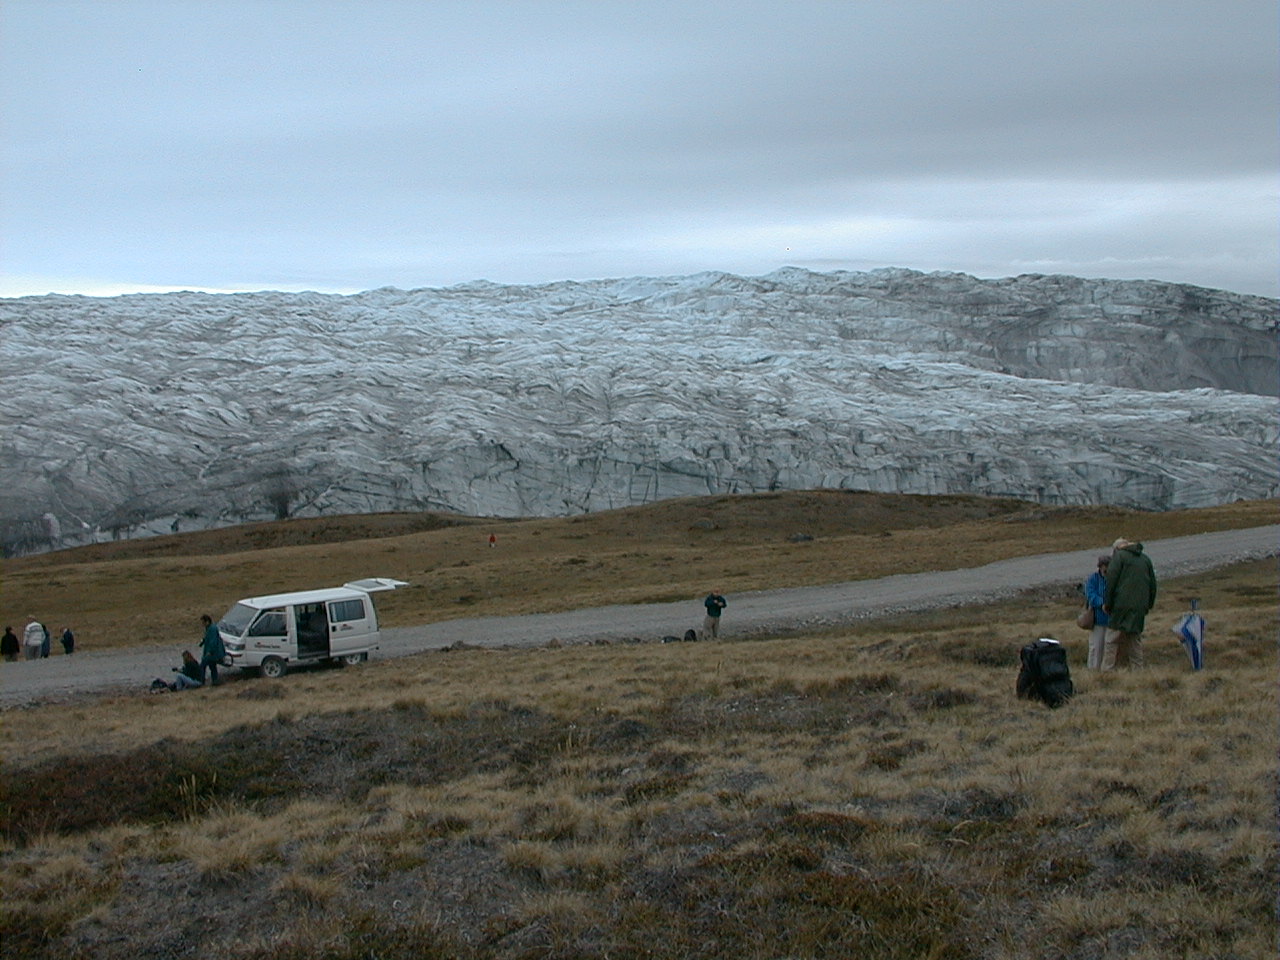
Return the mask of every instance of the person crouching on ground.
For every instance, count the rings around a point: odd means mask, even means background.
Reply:
[[[175,676],[174,680],[169,686],[170,690],[179,691],[187,689],[197,688],[203,685],[203,668],[190,651],[184,650],[182,654],[182,668],[174,668]]]
[[[1120,538],[1115,541],[1107,573],[1103,608],[1109,618],[1101,670],[1105,672],[1122,666],[1141,667],[1145,661],[1141,644],[1146,614],[1153,608],[1157,594],[1157,581],[1151,561],[1143,552],[1143,544]]]
[[[218,667],[224,660],[226,653],[224,645],[217,627],[208,614],[201,616],[201,620],[204,625],[204,631],[201,643],[200,678],[203,684],[206,668],[209,672],[211,686],[219,685]]]

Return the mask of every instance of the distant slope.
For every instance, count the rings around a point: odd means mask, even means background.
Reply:
[[[791,535],[883,534],[895,530],[942,528],[967,521],[1022,514],[1034,506],[1022,501],[965,496],[918,496],[818,490],[748,495],[678,498],[637,507],[603,511],[569,521],[584,530],[576,535],[584,539],[614,539],[640,535],[646,540],[656,532],[689,531],[728,533],[733,538],[781,538]],[[451,528],[481,525],[499,531],[507,520],[428,513],[384,513],[289,519],[74,547],[45,555],[50,563],[76,563],[227,554],[284,547],[301,547],[408,535]],[[1106,516],[1107,510],[1091,509],[1090,516]],[[30,557],[23,565],[41,561]]]

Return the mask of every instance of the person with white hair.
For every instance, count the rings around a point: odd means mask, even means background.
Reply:
[[[1111,560],[1107,570],[1103,609],[1107,613],[1109,621],[1105,637],[1101,670],[1105,672],[1121,667],[1141,667],[1144,662],[1142,639],[1146,614],[1153,608],[1157,595],[1157,580],[1151,560],[1143,553],[1143,544],[1121,537],[1114,542]]]
[[[44,643],[46,632],[43,626],[34,616],[30,616],[29,621],[24,630],[23,642],[25,655],[25,659],[30,660],[40,659],[42,647]]]

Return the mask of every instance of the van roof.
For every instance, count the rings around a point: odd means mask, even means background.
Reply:
[[[314,603],[332,600],[355,599],[363,598],[372,593],[393,590],[403,586],[409,586],[407,582],[390,578],[372,577],[349,582],[340,587],[325,588],[268,595],[246,598],[238,602],[256,608],[263,608],[302,603]]]
[[[363,591],[342,587],[336,587],[259,596],[242,599],[240,603],[257,608],[268,608],[293,604],[326,602],[331,600],[362,599],[369,595]]]

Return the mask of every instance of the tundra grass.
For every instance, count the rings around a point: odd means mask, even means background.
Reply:
[[[219,617],[240,597],[334,585],[365,576],[393,576],[411,585],[377,598],[383,626],[413,625],[470,616],[551,612],[601,605],[701,599],[713,587],[729,594],[758,589],[831,583],[915,572],[975,566],[1012,556],[1104,547],[1120,535],[1142,540],[1274,523],[1280,518],[1275,501],[1251,501],[1200,510],[1158,513],[1108,508],[1045,507],[1014,500],[955,496],[930,497],[825,490],[684,499],[564,519],[489,522],[427,515],[321,518],[86,547],[5,561],[0,607],[18,631],[30,614],[54,629],[71,624],[84,651],[150,644],[198,643],[201,613]],[[487,543],[492,530],[499,534],[496,548]]]
[[[1198,594],[1210,626],[1206,670],[1193,672],[1169,628],[1180,609],[1162,608],[1149,620],[1146,669],[1099,676],[1083,669],[1084,643],[1070,600],[1051,597],[867,623],[819,634],[737,642],[571,646],[533,650],[461,650],[165,696],[112,697],[6,712],[0,926],[6,957],[482,957],[1145,958],[1274,956],[1276,854],[1275,565],[1250,563],[1167,585],[1168,596]],[[1078,696],[1055,711],[1013,698],[1018,646],[1046,634],[1068,643]]]

